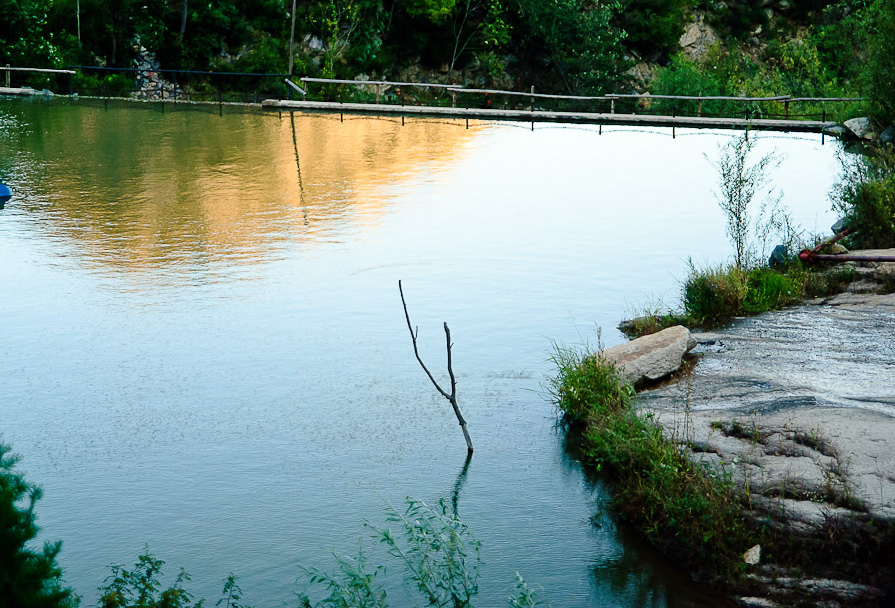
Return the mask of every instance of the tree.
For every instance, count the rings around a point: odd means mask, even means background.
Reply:
[[[620,9],[617,3],[592,3],[585,0],[515,0],[518,11],[529,34],[546,49],[547,59],[561,79],[566,90],[571,93],[592,93],[610,90],[622,71],[622,42],[626,33],[612,25],[613,16]]]
[[[0,0],[0,42],[0,65],[10,64],[16,67],[56,67],[58,60],[58,50],[53,43],[53,36],[47,25],[47,15],[51,3],[46,0]]]
[[[14,468],[18,461],[18,456],[12,454],[8,445],[0,443],[0,597],[7,608],[59,608],[76,606],[77,602],[70,589],[62,586],[61,570],[56,561],[62,542],[45,543],[41,551],[35,551],[28,546],[35,538],[39,529],[35,521],[34,507],[42,494],[41,489],[28,483]]]
[[[895,61],[895,0],[876,0],[871,6],[865,24],[866,46],[863,79],[866,93],[882,121],[895,124]]]
[[[687,17],[686,4],[685,0],[621,0],[621,9],[615,18],[619,27],[627,33],[626,45],[632,48],[642,55],[657,58],[669,55],[679,48],[678,41],[683,33]]]

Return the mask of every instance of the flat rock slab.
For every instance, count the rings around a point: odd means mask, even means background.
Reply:
[[[616,365],[620,373],[628,382],[637,385],[662,379],[680,369],[683,356],[696,346],[697,342],[691,335],[688,329],[682,326],[674,326],[653,334],[642,337],[607,349],[602,353],[604,358]]]
[[[712,466],[735,467],[738,478],[748,480],[757,493],[767,489],[769,496],[785,485],[804,497],[805,504],[789,509],[808,525],[822,522],[822,509],[843,507],[842,501],[831,500],[831,494],[847,494],[860,500],[871,514],[891,518],[895,516],[895,296],[846,294],[824,301],[737,321],[712,334],[695,334],[701,358],[689,376],[677,383],[639,394],[642,406],[656,411],[668,437],[695,442],[701,452],[694,455]]]

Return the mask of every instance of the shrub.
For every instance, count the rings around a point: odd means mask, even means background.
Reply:
[[[747,274],[737,267],[707,269],[700,271],[691,265],[690,273],[684,284],[683,304],[686,314],[698,324],[703,324],[722,321],[738,314],[743,308],[747,287]]]
[[[62,542],[45,543],[41,551],[35,551],[27,546],[36,536],[39,529],[35,521],[34,507],[42,494],[41,489],[28,483],[15,469],[19,457],[12,454],[8,445],[0,443],[0,599],[3,605],[12,608],[58,608],[76,606],[77,602],[70,589],[62,586],[61,571],[56,561]]]
[[[743,268],[752,261],[753,248],[749,238],[752,227],[751,223],[750,208],[758,190],[769,184],[769,171],[782,163],[782,158],[774,153],[767,154],[753,163],[749,162],[756,140],[748,137],[748,132],[744,132],[743,136],[719,148],[719,158],[714,163],[719,179],[716,198],[727,219],[727,233],[735,253],[734,262],[737,268]],[[771,188],[767,194],[771,196]]]
[[[201,606],[205,603],[201,600],[194,604],[192,595],[182,585],[191,579],[182,568],[171,587],[160,591],[160,579],[165,562],[150,553],[148,547],[144,547],[132,569],[128,569],[121,565],[110,565],[112,573],[106,580],[106,585],[100,588],[101,596],[99,601],[101,608],[187,608],[191,606]]]
[[[415,588],[423,605],[448,608],[469,608],[478,590],[477,583],[481,546],[467,526],[451,511],[443,498],[435,509],[422,501],[407,497],[407,508],[402,512],[389,506],[386,520],[397,525],[397,534],[388,529],[370,526],[374,533],[374,537],[403,568],[406,580]],[[364,551],[360,550],[357,559],[352,559],[334,554],[337,564],[337,571],[329,573],[309,568],[302,568],[307,583],[322,588],[329,595],[314,605],[305,593],[298,594],[301,607],[386,608],[388,604],[386,590],[377,582],[377,576],[386,569],[381,565],[369,569]],[[517,571],[515,592],[508,598],[509,606],[530,607],[541,605],[538,595],[525,582]]]
[[[895,247],[895,151],[882,149],[867,150],[865,154],[841,157],[842,169],[840,177],[831,194],[833,209],[849,218],[848,225],[856,231],[848,237],[850,246],[865,248],[884,248]]]
[[[863,82],[867,96],[876,107],[879,120],[889,123],[895,122],[895,64],[892,59],[895,55],[895,0],[876,0],[870,6],[864,31],[867,36],[864,61]]]
[[[743,270],[735,266],[711,268],[700,270],[691,265],[690,272],[684,284],[683,304],[686,314],[695,325],[703,325],[719,323],[736,316],[753,315],[782,308],[797,302],[804,296],[806,276],[798,267],[781,272],[766,267]]]

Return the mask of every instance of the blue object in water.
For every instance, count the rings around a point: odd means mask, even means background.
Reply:
[[[8,186],[4,184],[0,183],[0,207],[12,198],[12,193]]]

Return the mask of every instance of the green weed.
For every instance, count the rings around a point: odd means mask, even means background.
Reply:
[[[593,419],[628,410],[634,393],[633,387],[621,380],[614,365],[604,359],[600,353],[586,356],[576,350],[555,345],[551,360],[560,372],[549,381],[548,389],[561,415],[563,423],[569,426],[588,426]]]
[[[752,315],[782,308],[799,302],[805,295],[806,274],[796,266],[782,272],[765,267],[743,270],[735,266],[698,269],[691,265],[690,273],[684,284],[683,304],[685,313],[694,324],[703,326],[720,323],[734,317]]]

